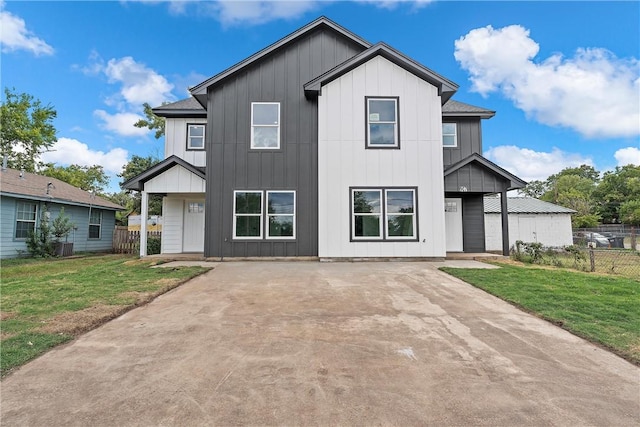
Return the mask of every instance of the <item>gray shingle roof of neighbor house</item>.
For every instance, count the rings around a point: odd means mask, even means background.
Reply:
[[[508,213],[537,214],[552,214],[556,213],[569,214],[575,213],[576,211],[568,208],[533,198],[527,197],[507,197],[507,205]],[[493,213],[497,214],[501,212],[500,205],[500,198],[493,196],[484,197],[484,209],[485,213]]]
[[[92,206],[112,210],[124,210],[125,208],[121,206],[62,181],[58,179],[26,172],[22,172],[18,170],[8,168],[0,170],[1,183],[0,194],[6,196],[66,204],[85,206]]]
[[[206,96],[208,87],[216,84],[233,74],[256,61],[268,55],[274,51],[286,45],[301,36],[319,27],[328,27],[348,38],[365,49],[371,47],[370,43],[336,23],[325,17],[321,17],[302,27],[267,47],[252,55],[229,68],[219,73],[190,89],[191,94],[204,106],[206,102]]]
[[[322,86],[332,81],[368,61],[375,56],[381,56],[437,87],[443,103],[445,102],[458,90],[458,85],[408,57],[384,43],[380,42],[372,46],[366,50],[356,55],[329,71],[304,84],[304,90],[307,95],[316,95],[320,94]]]

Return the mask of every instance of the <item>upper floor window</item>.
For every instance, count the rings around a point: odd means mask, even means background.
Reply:
[[[253,102],[251,105],[251,149],[280,149],[280,103],[274,102]]]
[[[398,97],[366,97],[367,143],[367,148],[399,148],[399,130],[398,101]]]
[[[89,221],[89,236],[88,234],[89,239],[100,239],[101,234],[102,212],[96,209],[92,209],[90,214]]]
[[[24,239],[28,238],[30,233],[35,231],[37,210],[37,206],[35,203],[25,202],[17,202],[16,209],[16,216],[15,239]]]
[[[457,147],[457,123],[442,123],[442,129],[443,147]]]
[[[205,147],[205,124],[187,124],[187,150],[203,150]]]

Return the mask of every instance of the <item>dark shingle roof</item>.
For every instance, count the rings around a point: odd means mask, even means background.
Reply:
[[[199,117],[206,118],[206,111],[195,98],[191,97],[171,103],[163,105],[153,108],[153,112],[158,116],[163,117],[186,118],[192,118]]]
[[[495,111],[490,110],[450,99],[442,106],[442,110],[443,116],[479,116],[483,118],[489,118],[495,116]]]
[[[549,214],[558,213],[569,214],[574,213],[577,211],[554,204],[533,198],[525,197],[507,197],[507,208],[509,213],[536,214]],[[489,196],[484,198],[484,209],[485,213],[501,213],[499,197]]]
[[[22,178],[20,176],[21,172],[17,170],[8,168],[0,171],[1,183],[0,193],[4,196],[11,196],[29,199],[41,200],[64,204],[73,204],[87,206],[97,206],[108,209],[117,210],[123,210],[125,209],[121,206],[55,178],[24,172]]]

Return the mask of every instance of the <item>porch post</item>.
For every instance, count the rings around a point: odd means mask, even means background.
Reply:
[[[501,193],[500,201],[501,199],[501,214],[502,234],[502,238],[503,256],[509,256],[509,225],[508,216],[507,197],[507,193],[504,189]]]
[[[141,191],[141,217],[140,240],[140,257],[145,257],[147,254],[147,228],[148,206],[148,193],[145,191]]]

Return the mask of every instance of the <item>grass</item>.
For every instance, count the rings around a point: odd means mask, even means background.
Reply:
[[[13,369],[36,357],[51,348],[67,341],[137,306],[145,303],[208,269],[195,267],[151,269],[154,262],[121,255],[103,255],[69,259],[23,259],[2,261],[0,289],[0,375],[4,376]]]
[[[640,281],[624,277],[590,274],[546,267],[525,266],[499,263],[501,269],[459,269],[443,267],[442,270],[542,318],[550,321],[577,335],[607,348],[635,364],[640,365]]]

